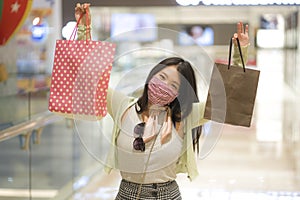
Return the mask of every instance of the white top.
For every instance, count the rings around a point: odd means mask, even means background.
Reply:
[[[166,143],[162,144],[160,139],[161,135],[160,133],[155,141],[153,140],[147,143],[146,144],[146,148],[144,152],[135,150],[133,147],[133,143],[134,139],[133,132],[134,128],[138,123],[142,122],[137,113],[134,105],[128,109],[127,116],[124,117],[120,133],[117,139],[117,155],[118,167],[121,172],[122,178],[129,181],[139,183],[158,183],[165,182],[176,179],[176,163],[180,155],[182,148],[183,139],[179,136],[174,126],[172,128],[172,136],[170,140]],[[159,119],[165,119],[166,111],[162,111],[159,116]],[[150,155],[148,166],[146,166],[150,151],[153,142],[155,142],[154,146]],[[144,180],[142,179],[144,171],[145,173],[146,171]],[[158,125],[158,131],[161,125]]]

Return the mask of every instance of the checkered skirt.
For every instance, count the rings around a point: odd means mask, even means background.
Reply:
[[[177,184],[175,180],[163,183],[146,184],[142,184],[141,192],[138,198],[138,192],[140,185],[139,183],[135,183],[127,181],[123,179],[120,184],[119,191],[115,199],[116,200],[182,200],[178,185]]]

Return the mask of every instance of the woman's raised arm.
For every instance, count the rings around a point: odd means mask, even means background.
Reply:
[[[85,40],[87,35],[90,35],[91,27],[90,28],[91,22],[90,8],[89,10],[90,5],[89,3],[85,3],[83,4],[77,3],[76,7],[75,8],[75,16],[77,23],[78,21],[77,39],[78,40]]]
[[[237,25],[237,30],[232,39],[234,43],[233,63],[235,65],[242,66],[242,62],[240,57],[236,39],[238,38],[240,43],[243,57],[244,62],[246,65],[248,58],[248,46],[250,45],[249,40],[249,28],[247,24],[244,26],[245,25],[241,22],[238,22]]]

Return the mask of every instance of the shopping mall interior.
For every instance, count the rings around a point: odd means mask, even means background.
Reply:
[[[157,63],[168,56],[181,56],[192,63],[199,79],[199,101],[205,101],[212,71],[214,63],[228,64],[229,42],[239,22],[249,25],[250,44],[248,50],[246,69],[260,71],[250,127],[210,121],[204,125],[200,139],[199,153],[195,153],[199,174],[192,182],[184,172],[176,177],[183,200],[300,200],[300,55],[298,47],[300,46],[300,5],[298,1],[261,0],[248,3],[238,0],[211,1],[207,0],[151,0],[147,1],[133,0],[116,1],[112,0],[90,0],[90,13],[92,17],[91,39],[115,45],[115,52],[108,86],[130,95],[139,95],[138,90],[143,86],[149,70]],[[0,64],[0,200],[42,200],[46,199],[63,200],[113,200],[117,194],[121,178],[119,171],[114,169],[110,174],[103,172],[113,125],[113,120],[109,115],[99,118],[85,118],[80,115],[65,116],[50,110],[50,92],[57,41],[67,41],[74,40],[76,27],[74,12],[77,1],[49,0],[0,0],[0,23],[1,27]],[[201,35],[196,37],[192,30],[201,30]]]

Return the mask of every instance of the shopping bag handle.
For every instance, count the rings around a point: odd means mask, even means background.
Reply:
[[[80,20],[82,19],[85,13],[82,13],[79,18],[75,26],[75,28],[74,28],[70,37],[69,40],[75,40],[75,38],[77,31]],[[91,34],[89,30],[89,35],[87,32],[88,31],[85,31],[86,33],[86,40],[88,40],[88,35],[89,37],[91,40]],[[86,23],[87,25],[89,15],[88,10],[86,10]]]
[[[239,51],[239,52],[241,59],[243,67],[243,71],[246,72],[246,70],[242,54],[240,43],[238,38],[236,38]],[[228,69],[230,69],[231,61],[232,48],[232,44],[233,42],[231,38],[230,40],[229,54],[228,65]]]

